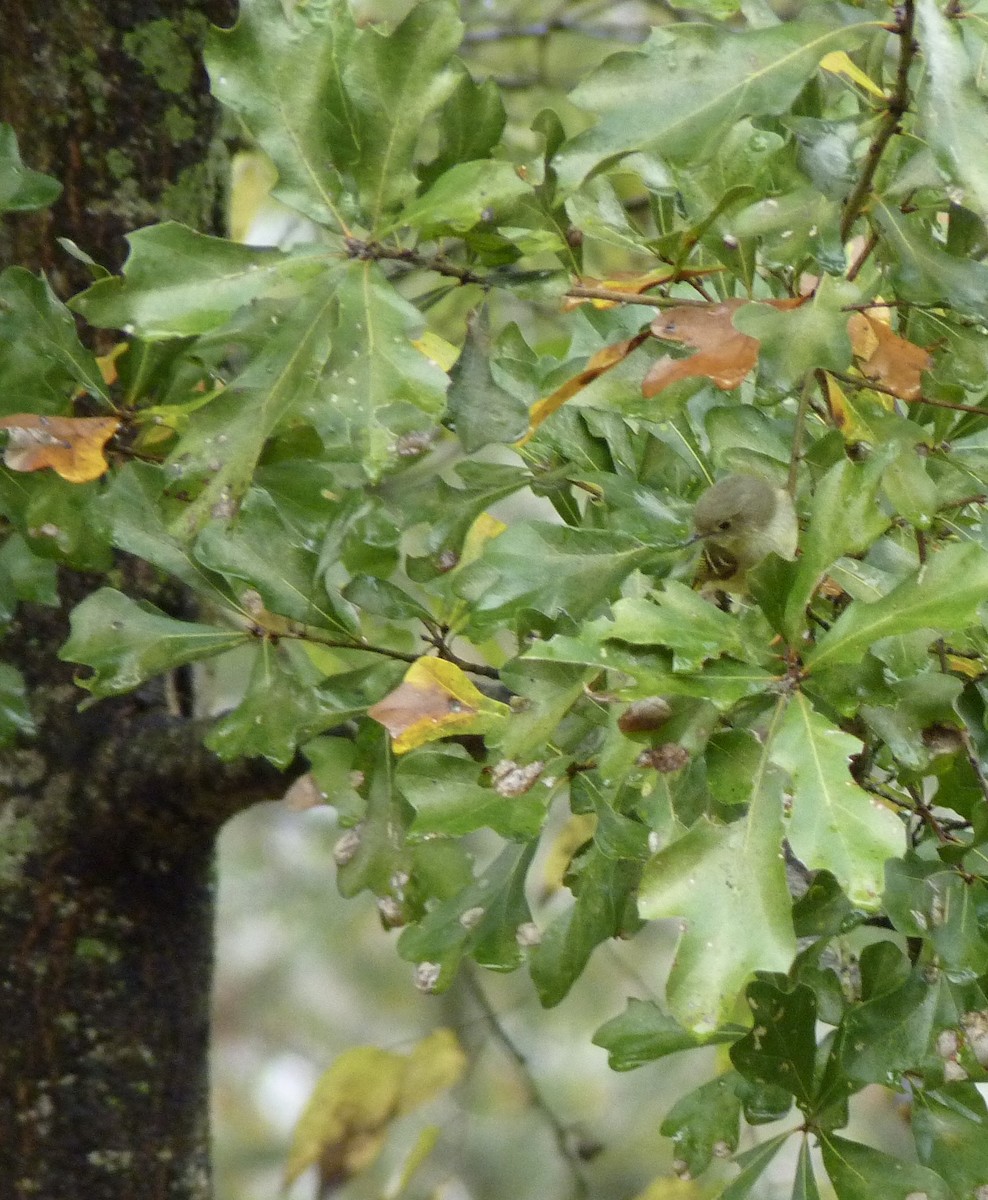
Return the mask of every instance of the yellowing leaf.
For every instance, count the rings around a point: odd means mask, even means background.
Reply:
[[[430,361],[444,371],[448,373],[459,356],[460,352],[457,348],[440,336],[430,331],[425,331],[421,337],[412,341],[412,345]]]
[[[97,479],[107,471],[108,465],[102,449],[119,427],[120,422],[114,418],[89,418],[51,417],[29,413],[22,413],[0,418],[0,429],[6,429],[10,436],[3,455],[5,465],[14,471],[27,472],[50,468],[69,482],[82,483]]]
[[[376,1159],[386,1139],[387,1125],[397,1113],[400,1090],[407,1063],[403,1057],[374,1047],[364,1046],[347,1051],[338,1058],[319,1080],[296,1126],[285,1170],[285,1185],[290,1184],[308,1167],[319,1163],[321,1180],[342,1182],[364,1170]]]
[[[888,324],[868,314],[853,313],[848,322],[848,332],[861,373],[903,400],[915,401],[921,398],[921,374],[932,365],[932,358],[927,350],[897,335]]]
[[[457,569],[465,566],[479,558],[486,544],[506,530],[507,526],[502,522],[488,513],[481,513],[473,522],[465,536],[459,560],[457,564]]]
[[[593,355],[584,369],[548,396],[536,402],[529,412],[530,426],[528,432],[517,444],[522,445],[529,440],[537,428],[569,399],[604,373],[617,365],[648,338],[650,332],[644,331],[628,339],[604,347]]]
[[[879,439],[860,410],[859,397],[850,398],[830,375],[826,375],[826,388],[828,403],[834,422],[848,444],[856,444],[862,442],[876,443]]]
[[[407,1060],[407,1067],[401,1089],[399,1105],[400,1112],[407,1112],[426,1103],[440,1093],[452,1087],[462,1078],[467,1066],[467,1058],[454,1032],[446,1027],[434,1031],[414,1047]]]
[[[432,741],[458,734],[487,732],[501,723],[510,713],[508,706],[487,697],[474,686],[460,668],[445,660],[433,657],[422,657],[412,664],[400,685],[368,710],[368,715],[386,728],[391,736],[394,754],[401,754]]]
[[[318,1163],[322,1185],[341,1184],[373,1164],[386,1141],[389,1123],[396,1117],[413,1110],[457,1083],[466,1069],[467,1059],[452,1031],[439,1028],[417,1045],[408,1056],[369,1046],[357,1047],[343,1053],[320,1078],[297,1124],[285,1169],[285,1185],[290,1185],[305,1169]],[[430,1144],[415,1162],[415,1166],[431,1148]]]
[[[820,67],[832,74],[845,76],[876,97],[882,100],[886,98],[884,93],[865,72],[856,65],[845,51],[834,51],[824,56],[820,61]]]

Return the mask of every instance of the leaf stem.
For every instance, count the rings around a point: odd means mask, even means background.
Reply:
[[[561,1159],[565,1162],[573,1181],[573,1196],[579,1198],[587,1197],[589,1190],[579,1157],[572,1144],[571,1134],[543,1095],[535,1081],[526,1057],[504,1028],[477,976],[474,969],[463,970],[463,978],[472,1000],[479,1010],[492,1036],[513,1063],[532,1107],[540,1113],[552,1133]]]
[[[882,157],[892,138],[900,129],[901,119],[908,110],[910,98],[908,75],[917,49],[913,37],[915,18],[915,0],[903,0],[896,24],[890,28],[901,40],[894,88],[887,100],[884,114],[867,152],[861,174],[845,203],[840,229],[841,241],[846,242],[857,219],[863,210]]]

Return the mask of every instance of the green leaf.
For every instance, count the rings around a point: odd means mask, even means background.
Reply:
[[[60,659],[92,667],[93,674],[77,682],[96,696],[116,695],[132,690],[142,682],[169,669],[218,654],[251,640],[243,631],[177,620],[144,602],[138,602],[112,588],[102,588],[82,601],[71,613],[71,635],[59,652]]]
[[[988,1168],[985,1161],[985,1131],[988,1126],[988,1106],[978,1088],[973,1083],[952,1083],[935,1090],[917,1090],[912,1106],[912,1126],[920,1163],[936,1171],[950,1186],[958,1196],[975,1195],[988,1181]]]
[[[886,248],[886,257],[895,287],[902,299],[931,304],[944,301],[959,314],[988,321],[988,266],[978,261],[949,254],[938,243],[924,218],[916,214],[905,215],[895,207],[876,198],[872,210],[872,217],[881,229]]]
[[[780,310],[770,305],[755,303],[743,305],[732,320],[735,328],[759,340],[758,359],[758,383],[779,394],[799,387],[808,373],[816,369],[845,371],[851,366],[851,343],[847,331],[847,315],[844,306],[860,299],[860,294],[854,286],[826,274],[820,282],[811,300],[795,309]]]
[[[99,499],[97,507],[108,524],[113,545],[150,563],[199,592],[224,600],[228,597],[220,580],[196,561],[188,544],[167,528],[165,517],[167,508],[163,495],[167,480],[163,469],[145,463],[131,462],[117,472],[108,488]]]
[[[480,310],[469,323],[467,337],[460,355],[450,374],[448,408],[457,436],[467,453],[471,453],[490,443],[517,441],[527,430],[529,424],[528,407],[522,397],[505,389],[491,373],[492,350],[489,333],[489,323],[486,308]]]
[[[401,211],[398,224],[416,229],[426,238],[441,233],[463,233],[482,221],[500,224],[522,197],[531,195],[532,186],[520,178],[514,166],[507,162],[494,160],[457,163],[439,177],[426,192]]]
[[[430,910],[420,923],[403,930],[398,943],[398,952],[404,959],[423,964],[431,964],[441,968],[431,990],[443,991],[451,983],[459,963],[465,954],[472,955],[478,963],[500,971],[512,970],[522,962],[522,950],[518,940],[519,927],[531,925],[531,915],[524,893],[525,880],[535,847],[535,842],[524,845],[508,845],[475,882]]]
[[[290,414],[298,416],[314,395],[321,394],[320,374],[327,360],[336,299],[330,294],[310,295],[293,316],[277,327],[255,359],[215,398],[190,421],[189,427],[170,456],[168,469],[182,480],[206,477],[205,487],[174,523],[177,534],[186,538],[199,531],[213,516],[221,520],[229,517],[247,488],[267,439]]]
[[[362,463],[369,477],[376,478],[394,458],[399,435],[432,430],[443,407],[448,380],[445,372],[413,344],[425,327],[420,312],[399,294],[375,263],[354,261],[333,273],[332,284],[336,306],[332,347],[322,385],[298,410],[311,422],[331,452]]]
[[[791,1200],[820,1200],[820,1193],[816,1182],[808,1138],[804,1136],[801,1142],[794,1178],[794,1183]]]
[[[18,267],[10,267],[0,275],[0,415],[26,411],[48,413],[65,412],[69,388],[80,387],[93,396],[107,401],[107,390],[93,355],[80,342],[72,315],[54,293],[46,279]]]
[[[327,256],[325,249],[308,247],[288,254],[274,249],[251,247],[198,233],[178,223],[168,222],[127,234],[130,251],[121,276],[103,278],[72,299],[71,308],[96,326],[127,329],[149,340],[204,333],[222,326],[238,309],[259,297],[295,297],[301,283],[326,270]]]
[[[940,1176],[925,1167],[895,1158],[870,1147],[829,1133],[821,1138],[823,1160],[838,1200],[905,1200],[922,1195],[928,1200],[953,1200],[951,1190]]]
[[[740,33],[700,24],[671,25],[655,31],[642,50],[613,55],[572,92],[573,103],[599,117],[598,124],[565,144],[554,161],[561,187],[572,190],[588,175],[637,150],[649,150],[674,163],[695,162],[705,146],[711,155],[732,125],[742,117],[784,113],[816,69],[821,58],[832,51],[854,49],[875,26],[865,24],[834,29],[799,21]]]
[[[344,173],[359,154],[352,101],[341,78],[358,42],[364,35],[357,29],[349,7],[345,2],[286,6],[275,0],[242,0],[237,23],[231,30],[211,29],[204,51],[214,97],[238,116],[278,170],[273,196],[319,223],[345,232],[352,207],[345,195]]]
[[[480,559],[459,571],[454,588],[459,596],[470,602],[470,630],[477,635],[495,629],[526,608],[537,610],[549,618],[563,612],[578,620],[613,593],[625,576],[652,557],[652,549],[625,535],[573,528],[532,521],[515,525],[487,544]]]
[[[731,1071],[691,1091],[677,1101],[662,1122],[660,1132],[674,1141],[674,1153],[678,1171],[687,1172],[691,1178],[704,1172],[714,1157],[725,1158],[734,1152],[738,1143],[741,1102],[736,1090],[737,1076]]]
[[[815,710],[801,693],[795,694],[769,747],[771,760],[788,772],[792,780],[793,800],[785,831],[796,857],[811,869],[827,869],[838,881],[854,905],[874,912],[882,893],[884,861],[905,851],[905,825],[890,811],[878,803],[852,780],[849,770],[850,757],[861,751],[861,741],[840,731]]]
[[[710,1044],[732,1043],[744,1032],[741,1026],[725,1026],[704,1035],[685,1029],[672,1017],[652,1002],[630,999],[626,1011],[598,1028],[593,1037],[593,1043],[608,1051],[608,1063],[611,1069],[617,1071],[631,1070],[668,1055]]]
[[[507,838],[531,838],[537,836],[544,823],[549,794],[544,784],[536,783],[533,788],[519,796],[505,796],[479,782],[480,767],[459,747],[421,748],[402,757],[396,769],[396,787],[416,812],[409,831],[410,836],[442,835],[459,837],[486,827]]]
[[[0,213],[27,211],[45,207],[53,203],[61,193],[63,187],[56,179],[26,167],[21,160],[14,130],[9,124],[0,121]]]
[[[256,589],[268,611],[303,623],[322,624],[338,629],[341,623],[325,601],[322,587],[317,578],[317,557],[313,546],[306,544],[301,536],[283,520],[273,500],[262,489],[252,488],[235,520],[228,527],[214,521],[208,524],[195,543],[195,559],[211,572]]]
[[[890,862],[886,869],[885,905],[890,919],[898,930],[909,937],[929,939],[938,964],[951,979],[962,981],[974,979],[988,971],[988,945],[983,926],[983,913],[988,911],[988,891],[982,881],[965,878],[940,864],[911,857]]]
[[[866,550],[890,522],[877,504],[877,495],[882,479],[883,457],[878,453],[861,466],[842,458],[824,475],[815,489],[808,528],[800,540],[802,551],[794,581],[786,600],[784,616],[784,627],[789,640],[796,642],[806,625],[805,610],[829,567],[845,554]]]
[[[741,1172],[731,1184],[726,1187],[720,1196],[720,1200],[747,1200],[755,1183],[759,1180],[791,1134],[787,1131],[765,1141],[735,1157],[734,1162],[741,1168]]]
[[[24,680],[19,671],[7,664],[0,662],[0,746],[6,745],[19,735],[30,737],[35,733],[35,726],[27,699],[27,690]]]
[[[59,604],[56,566],[51,559],[34,554],[21,536],[17,534],[9,534],[0,547],[0,594],[6,593],[10,598],[11,606],[19,600],[56,608]]]
[[[292,763],[298,745],[341,720],[336,706],[324,702],[318,689],[292,667],[284,651],[265,639],[259,645],[245,695],[235,708],[217,721],[206,738],[206,744],[220,757],[228,760],[240,757],[264,757],[282,770]]]
[[[613,626],[608,632],[608,638],[636,645],[666,646],[673,650],[673,670],[690,670],[724,654],[743,655],[739,622],[729,614],[723,612],[686,585],[669,579],[651,599],[623,599],[613,605]]]
[[[506,123],[506,114],[500,91],[493,77],[476,84],[466,67],[454,61],[453,66],[460,74],[459,80],[443,107],[438,118],[438,134],[439,154],[419,172],[424,184],[430,185],[448,170],[457,165],[487,158],[500,140]]]
[[[801,1109],[808,1110],[813,1099],[816,1044],[815,1028],[817,1016],[816,999],[812,989],[802,984],[786,990],[764,980],[755,980],[748,986],[746,994],[753,1016],[754,1028],[731,1047],[731,1060],[739,1072],[755,1083],[781,1088],[793,1095]]]
[[[959,22],[948,19],[933,0],[916,0],[916,30],[921,46],[926,75],[925,85],[917,89],[918,113],[923,134],[949,184],[958,183],[963,187],[968,207],[983,215],[988,215],[988,171],[983,152],[982,132],[988,120],[988,107],[978,89],[973,67],[964,43]]]
[[[879,639],[928,627],[945,633],[961,629],[975,621],[978,608],[988,593],[988,554],[973,542],[949,545],[938,551],[915,573],[878,601],[868,604],[855,600],[804,659],[804,666],[809,672],[854,660]]]
[[[904,983],[852,1007],[843,1020],[839,1057],[842,1073],[857,1084],[872,1083],[895,1086],[903,1072],[920,1068],[929,1050],[941,997],[939,982],[931,984],[925,979],[921,969],[914,969]]]
[[[606,856],[597,846],[593,845],[571,867],[567,880],[576,896],[573,906],[552,922],[531,954],[529,970],[543,1007],[551,1007],[563,1000],[583,970],[597,944],[617,935],[627,926],[629,906],[633,910],[633,893],[640,876],[639,864]]]
[[[639,894],[639,915],[648,920],[672,917],[683,918],[681,938],[667,987],[667,998],[671,1012],[686,1028],[703,1033],[717,1029],[733,1011],[738,991],[755,969],[787,971],[796,951],[790,913],[790,902],[780,850],[783,836],[781,779],[764,754],[750,786],[748,814],[726,827],[702,818],[685,835],[655,855],[647,865]]]

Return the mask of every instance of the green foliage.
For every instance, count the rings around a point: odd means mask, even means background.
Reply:
[[[676,1104],[663,1124],[684,1175],[733,1157],[729,1200],[751,1195],[788,1136],[801,1137],[792,1196],[817,1198],[823,1171],[839,1199],[982,1196],[988,1114],[975,1086],[988,1064],[988,535],[988,438],[985,111],[981,73],[988,22],[937,0],[821,7],[826,22],[777,18],[762,4],[707,3],[589,71],[563,108],[523,128],[491,78],[477,83],[458,53],[463,25],[447,0],[424,0],[395,29],[358,25],[342,0],[301,5],[245,0],[237,27],[213,34],[207,59],[215,93],[275,163],[278,198],[314,223],[313,243],[286,251],[244,247],[169,223],[135,232],[122,276],[101,278],[69,304],[92,327],[124,331],[110,385],[47,284],[12,266],[0,276],[0,374],[6,414],[112,413],[121,420],[106,482],[76,486],[43,471],[0,476],[0,615],[9,620],[18,602],[53,603],[53,563],[105,573],[107,584],[77,606],[63,657],[90,670],[79,680],[96,698],[128,690],[160,672],[249,645],[253,656],[243,697],[217,720],[208,742],[223,757],[262,755],[284,767],[302,750],[348,831],[337,852],[341,892],[373,891],[423,989],[444,990],[467,957],[497,972],[527,967],[543,1005],[563,1002],[601,942],[671,919],[680,938],[664,997],[631,1003],[595,1036],[619,1071],[719,1043],[732,1065]],[[714,480],[741,470],[790,489],[802,529],[795,562],[769,555],[742,578],[712,578],[691,532],[691,505]],[[916,1162],[843,1138],[851,1098],[868,1084],[911,1091]],[[123,551],[195,594],[201,616],[172,616],[120,591],[111,552]],[[567,814],[578,819],[558,884],[570,900],[547,916],[530,891],[530,864]],[[0,136],[0,206],[50,203],[53,183],[23,167],[6,128]],[[0,669],[0,736],[24,736],[31,722],[20,679]],[[737,1154],[740,1127],[787,1116],[790,1133]],[[647,399],[641,383],[653,362],[693,356],[688,369]],[[419,657],[439,655],[443,678],[405,671]],[[475,713],[498,701],[499,719],[471,732]]]

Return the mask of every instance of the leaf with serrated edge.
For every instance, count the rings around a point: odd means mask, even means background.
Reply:
[[[639,895],[639,915],[648,920],[671,917],[684,918],[681,937],[667,987],[667,999],[673,1015],[687,1028],[707,1033],[715,1029],[732,1013],[739,990],[754,970],[787,971],[796,951],[781,846],[783,836],[781,779],[764,753],[751,784],[749,811],[745,817],[725,827],[702,818],[684,836],[655,855],[647,864]]]
[[[848,608],[804,659],[804,667],[810,672],[855,660],[875,642],[882,638],[928,628],[946,632],[962,629],[975,621],[978,608],[988,594],[988,555],[978,544],[967,542],[948,546],[934,553],[919,570],[879,600],[869,604],[857,600]]]
[[[71,613],[71,636],[58,653],[61,659],[92,667],[93,674],[77,682],[96,696],[116,695],[132,690],[145,680],[174,667],[221,653],[249,640],[249,635],[240,630],[176,620],[145,603],[140,603],[111,588],[103,588],[87,597]]]
[[[916,30],[922,49],[927,85],[917,90],[918,112],[924,135],[948,181],[961,183],[968,207],[983,216],[988,215],[988,170],[984,150],[984,130],[988,114],[984,98],[979,93],[972,64],[965,47],[959,22],[947,18],[934,0],[916,0]]]
[[[797,858],[811,869],[828,869],[841,884],[853,904],[872,912],[877,908],[883,887],[884,861],[905,851],[905,828],[901,821],[854,782],[849,771],[850,757],[861,751],[862,742],[838,729],[812,708],[805,696],[798,692],[791,700],[768,750],[772,760],[792,777],[793,801],[786,823],[786,835]]]
[[[168,222],[127,234],[130,251],[121,276],[111,276],[100,280],[72,299],[70,307],[96,326],[133,330],[147,340],[201,334],[224,324],[237,309],[261,296],[295,295],[301,282],[327,269],[326,249],[312,247],[288,253],[273,249],[244,246],[223,239],[200,234],[178,223]]]
[[[591,173],[634,151],[648,149],[673,162],[695,162],[699,146],[708,146],[712,155],[727,129],[743,116],[778,114],[788,108],[824,56],[833,51],[854,49],[877,26],[867,23],[833,30],[820,25],[793,23],[739,33],[698,24],[673,25],[655,31],[642,50],[613,55],[573,91],[572,102],[600,118],[598,124],[563,145],[554,163],[561,186],[570,191]]]

